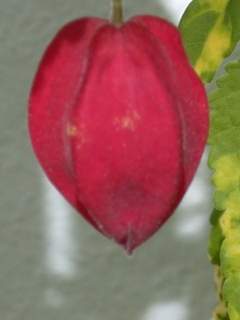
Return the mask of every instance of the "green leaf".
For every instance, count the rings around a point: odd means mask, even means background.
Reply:
[[[227,66],[225,75],[217,81],[217,89],[209,97],[211,108],[211,125],[209,141],[210,148],[209,165],[213,171],[212,181],[214,186],[214,201],[215,207],[210,220],[212,227],[209,240],[209,253],[212,263],[219,266],[224,285],[220,293],[221,301],[220,306],[225,306],[228,320],[240,320],[240,61],[231,63]],[[222,315],[221,312],[214,317],[219,320]]]
[[[215,265],[220,265],[220,251],[222,243],[224,239],[223,233],[221,227],[219,223],[221,217],[224,211],[220,211],[216,209],[214,209],[211,215],[210,220],[212,227],[210,234],[208,245],[208,251],[211,262]]]
[[[210,120],[211,126],[209,140],[211,147],[209,161],[210,168],[216,169],[220,166],[225,171],[220,173],[217,173],[227,178],[221,182],[226,184],[228,179],[234,179],[228,183],[235,185],[240,174],[239,166],[240,162],[240,110],[239,106],[240,96],[240,62],[231,62],[226,68],[226,74],[221,79],[217,81],[217,90],[208,96],[211,108],[211,113]],[[235,179],[236,172],[238,178]],[[222,190],[223,186],[219,189]]]
[[[232,49],[235,47],[240,38],[240,22],[239,18],[240,6],[240,2],[239,0],[235,0],[233,1],[229,1],[228,8],[227,6],[227,11],[229,14],[231,18],[232,26]]]
[[[210,234],[208,249],[209,254],[211,262],[215,265],[220,265],[220,251],[223,239],[224,239],[222,231],[220,226],[218,225],[212,227]]]
[[[179,26],[182,36],[184,45],[192,65],[201,78],[206,82],[210,82],[225,58],[231,54],[237,43],[240,39],[240,21],[239,17],[240,7],[240,0],[193,0],[187,8],[180,22]]]
[[[221,248],[220,258],[221,262],[221,269],[223,274],[226,279],[233,274],[238,274],[240,270],[240,237],[236,238],[228,238],[223,241]]]
[[[234,315],[234,317],[229,316],[231,320],[239,320],[240,318],[240,274],[236,274],[238,275],[233,275],[231,276],[225,281],[223,290],[224,296],[224,298],[231,307],[231,313],[235,314]]]
[[[216,225],[219,223],[219,220],[223,213],[223,212],[216,209],[214,209],[210,217],[210,221],[211,225],[215,226]]]

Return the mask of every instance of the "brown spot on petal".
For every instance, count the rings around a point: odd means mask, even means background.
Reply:
[[[77,134],[77,127],[73,125],[69,124],[67,126],[66,132],[67,130],[67,135],[70,137],[75,137]]]

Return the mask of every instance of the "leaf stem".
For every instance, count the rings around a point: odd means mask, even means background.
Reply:
[[[120,26],[123,22],[123,1],[121,0],[112,0],[112,23],[116,26]]]

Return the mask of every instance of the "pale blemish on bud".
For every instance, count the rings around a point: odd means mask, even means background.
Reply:
[[[66,131],[68,136],[71,137],[75,137],[77,134],[77,127],[71,124],[67,124],[67,128]]]
[[[138,120],[139,122],[140,117],[139,113],[135,111],[130,111],[132,112],[128,112],[126,115],[119,117],[115,118],[114,121],[114,125],[119,129],[126,129],[132,131],[134,131],[136,128]]]
[[[77,136],[77,149],[80,149],[87,141],[86,134],[86,130],[85,125],[81,124],[77,127],[71,124],[68,124],[66,130],[68,137],[72,138],[76,138]]]

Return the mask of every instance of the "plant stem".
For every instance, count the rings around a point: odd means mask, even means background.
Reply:
[[[112,23],[116,26],[120,26],[123,22],[123,5],[122,0],[112,0]]]

